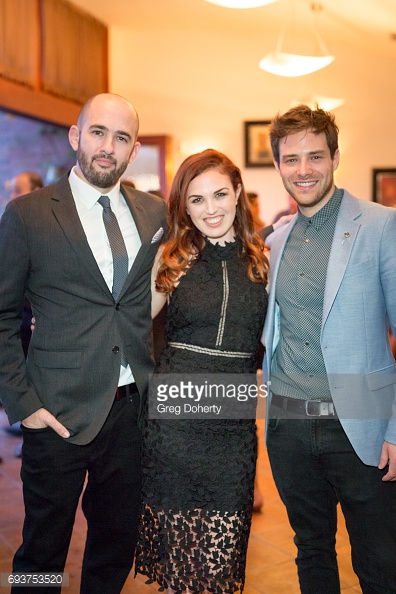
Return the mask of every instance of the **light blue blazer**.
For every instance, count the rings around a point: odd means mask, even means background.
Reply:
[[[343,427],[356,453],[365,464],[377,466],[384,440],[396,445],[396,364],[391,352],[388,337],[389,325],[396,335],[396,209],[357,199],[345,191],[339,212],[327,270],[320,341],[333,401]],[[289,234],[296,221],[296,216],[290,223],[273,234],[270,258],[270,297],[263,338],[266,351],[263,367],[265,381],[270,382],[270,364],[279,339],[280,319],[274,290],[282,254]]]

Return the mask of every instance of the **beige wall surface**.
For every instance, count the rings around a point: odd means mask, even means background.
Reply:
[[[273,168],[244,168],[243,122],[249,120],[267,120],[279,111],[286,111],[294,98],[308,94],[315,89],[323,94],[346,98],[346,103],[334,112],[340,128],[341,163],[336,176],[336,183],[362,199],[371,200],[372,169],[376,167],[396,167],[396,119],[394,109],[396,98],[396,48],[393,56],[381,55],[380,49],[373,58],[370,51],[357,39],[345,40],[344,44],[350,44],[345,58],[338,59],[325,70],[305,77],[284,79],[260,71],[257,66],[257,39],[214,31],[207,31],[204,37],[196,31],[140,31],[111,27],[109,38],[110,90],[129,97],[135,105],[140,115],[142,135],[167,134],[174,138],[174,163],[176,168],[185,157],[204,148],[213,147],[227,154],[242,168],[246,189],[260,194],[262,218],[267,222],[288,203],[279,177]],[[238,50],[242,43],[244,47],[244,62],[240,60]],[[239,81],[242,72],[249,85],[244,88]]]

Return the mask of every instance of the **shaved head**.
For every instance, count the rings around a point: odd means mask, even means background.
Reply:
[[[136,134],[134,140],[137,138],[139,129],[139,118],[136,109],[130,101],[119,95],[110,93],[102,93],[94,96],[88,99],[82,107],[77,120],[77,126],[80,130],[86,121],[89,112],[91,107],[96,103],[100,103],[107,104],[114,103],[114,104],[118,103],[130,109],[133,115],[136,120]]]

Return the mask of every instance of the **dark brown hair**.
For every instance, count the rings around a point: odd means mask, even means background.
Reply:
[[[338,134],[339,130],[336,124],[334,115],[321,109],[318,104],[314,110],[307,105],[301,104],[292,108],[283,115],[278,114],[272,121],[270,126],[269,133],[274,160],[279,164],[280,160],[279,144],[280,140],[292,134],[307,130],[316,134],[325,133],[327,144],[329,148],[332,160],[338,147]]]
[[[185,160],[178,169],[171,187],[168,205],[168,219],[169,231],[167,240],[163,248],[162,257],[156,280],[156,287],[158,291],[167,293],[173,290],[183,271],[191,263],[191,259],[200,255],[206,244],[206,239],[193,223],[187,213],[187,193],[190,182],[201,174],[209,170],[214,169],[229,177],[235,192],[242,187],[236,207],[236,214],[234,224],[235,235],[239,239],[241,248],[241,257],[246,259],[249,278],[254,282],[263,283],[267,282],[268,260],[264,253],[264,243],[254,232],[254,224],[248,203],[239,168],[225,155],[213,149],[208,149],[202,152],[192,155]]]

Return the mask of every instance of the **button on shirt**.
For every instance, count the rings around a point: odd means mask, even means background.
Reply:
[[[79,217],[89,245],[110,292],[112,291],[113,277],[113,258],[107,234],[103,221],[103,207],[97,202],[102,193],[78,177],[74,167],[69,176],[69,182]],[[129,271],[141,246],[141,242],[134,219],[128,206],[120,190],[120,182],[110,191],[105,194],[110,198],[111,207],[118,221],[125,243],[128,255],[128,269]],[[125,368],[121,367],[119,385],[124,385],[134,382],[133,374],[129,365]]]
[[[299,212],[297,221],[290,234],[282,256],[275,289],[275,297],[280,309],[280,339],[274,356],[271,374],[271,388],[274,393],[293,398],[331,400],[325,365],[320,344],[324,294],[328,262],[340,205],[344,191],[336,189],[331,198],[319,212],[309,218]]]

